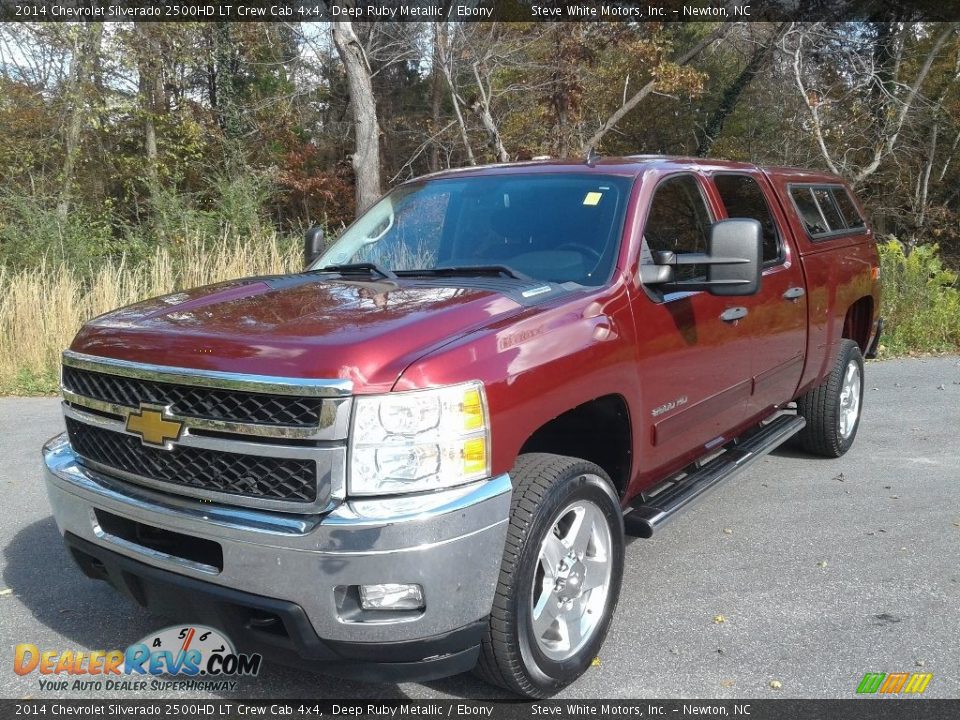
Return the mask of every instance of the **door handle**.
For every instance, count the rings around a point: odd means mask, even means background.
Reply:
[[[734,322],[747,316],[748,310],[746,307],[739,306],[726,309],[719,317],[725,322]]]
[[[782,296],[784,299],[793,301],[799,299],[805,295],[805,289],[802,287],[791,287],[784,292]]]

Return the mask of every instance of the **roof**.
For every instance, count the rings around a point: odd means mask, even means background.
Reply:
[[[597,157],[591,161],[570,159],[545,159],[474,166],[443,170],[416,178],[416,180],[439,178],[518,174],[522,173],[593,172],[634,177],[649,169],[656,168],[678,170],[696,168],[716,171],[745,170],[759,170],[771,175],[788,176],[810,180],[837,180],[836,176],[816,170],[775,166],[760,166],[749,163],[719,159],[661,155],[632,155],[619,157]]]

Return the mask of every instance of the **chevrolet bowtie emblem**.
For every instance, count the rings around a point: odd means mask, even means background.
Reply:
[[[179,440],[183,427],[182,422],[164,417],[164,413],[162,409],[141,405],[139,410],[131,411],[127,418],[126,425],[126,430],[141,437],[143,444],[171,449],[170,442]]]

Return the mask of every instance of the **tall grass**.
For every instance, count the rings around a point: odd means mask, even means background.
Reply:
[[[279,240],[273,233],[261,233],[240,242],[233,233],[223,233],[217,241],[204,241],[201,235],[156,250],[144,263],[108,262],[85,272],[64,264],[48,265],[14,272],[0,268],[0,394],[31,394],[53,392],[57,389],[59,358],[84,321],[99,314],[147,298],[178,290],[245,276],[296,271],[301,263],[299,246]],[[883,287],[882,314],[887,322],[882,342],[888,356],[911,351],[944,351],[960,349],[960,291],[957,274],[944,268],[935,245],[917,247],[907,256],[899,242],[892,240],[880,245]]]
[[[272,233],[240,241],[225,233],[215,242],[205,242],[198,235],[170,248],[161,247],[143,263],[131,264],[123,260],[81,272],[65,264],[49,265],[13,272],[0,268],[0,394],[31,394],[57,391],[59,356],[86,320],[110,310],[148,298],[177,290],[244,276],[290,272],[301,268],[300,248],[282,242]]]

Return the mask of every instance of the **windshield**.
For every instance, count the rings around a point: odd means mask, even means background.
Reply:
[[[608,279],[618,251],[631,178],[566,173],[553,175],[508,175],[430,180],[405,184],[387,195],[350,226],[336,243],[310,267],[314,269],[343,264],[366,263],[403,275],[428,274],[432,269],[455,268],[468,275],[471,267],[501,266],[517,274],[544,281],[600,285]]]

